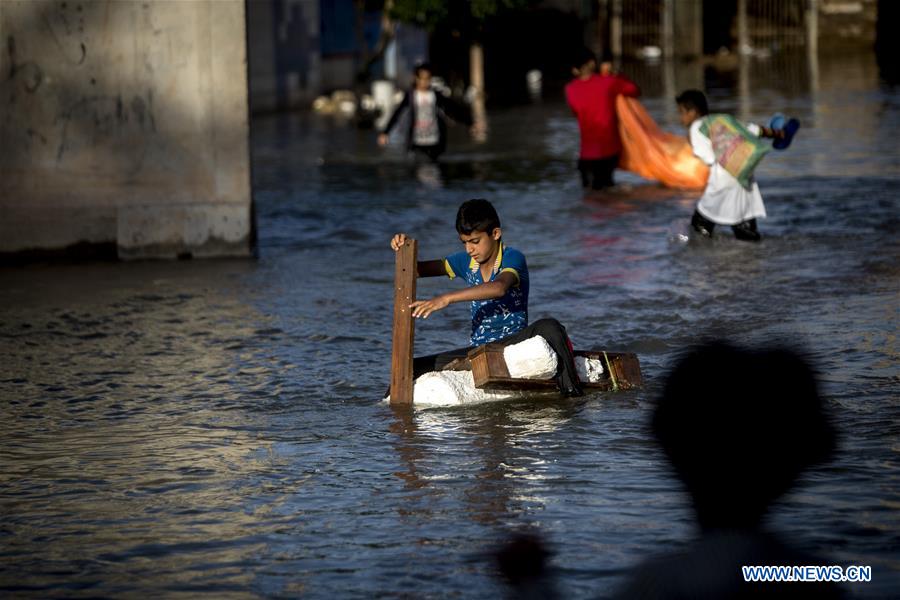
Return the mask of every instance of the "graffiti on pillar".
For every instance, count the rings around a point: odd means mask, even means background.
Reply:
[[[125,55],[116,62],[110,62],[111,51],[120,51],[121,45],[114,35],[125,11],[134,10],[129,4],[60,2],[52,4],[34,4],[32,10],[23,10],[4,24],[9,33],[1,39],[5,71],[0,74],[0,147],[16,148],[16,152],[0,153],[0,167],[14,171],[33,170],[38,166],[111,175],[131,179],[144,169],[149,154],[155,147],[165,159],[154,164],[170,165],[181,153],[165,146],[167,141],[158,134],[158,107],[154,107],[154,78],[149,64],[152,54],[160,44],[171,52],[172,42],[161,28],[144,28],[156,39],[141,46],[142,66],[152,73],[140,88],[133,85],[127,71],[135,66]]]
[[[60,137],[56,155],[56,163],[62,162],[67,153],[87,148],[108,147],[117,147],[129,151],[115,156],[115,162],[119,164],[126,156],[130,158],[127,171],[132,175],[141,168],[146,152],[146,136],[156,132],[156,122],[153,110],[153,90],[148,90],[145,97],[136,95],[127,100],[120,95],[105,95],[83,96],[62,108],[54,121],[59,128]],[[137,149],[134,145],[134,140],[144,140]]]
[[[85,62],[87,55],[87,48],[85,42],[76,34],[84,34],[84,25],[83,8],[81,4],[74,5],[74,10],[78,16],[73,18],[77,22],[72,22],[68,14],[69,4],[62,1],[59,9],[49,14],[42,11],[41,18],[52,38],[54,43],[63,59],[70,65],[80,65]]]
[[[91,180],[129,182],[156,180],[163,174],[168,184],[211,185],[209,131],[226,112],[217,101],[213,68],[217,58],[208,29],[216,26],[204,9],[193,3],[96,1],[80,3],[68,1],[17,3],[14,10],[0,12],[0,150],[0,166],[0,188],[24,186],[33,180],[53,184],[49,173],[72,178],[84,174]]]
[[[18,83],[27,93],[34,94],[44,81],[44,74],[41,68],[33,61],[19,62],[16,50],[16,43],[14,35],[9,35],[7,41],[7,50],[10,67],[9,71],[8,78],[12,84],[9,102],[14,105],[16,98],[15,92]]]
[[[14,108],[19,101],[19,96],[24,93],[29,97],[37,93],[45,80],[44,70],[34,60],[21,60],[18,54],[15,36],[11,34],[7,37],[6,49],[9,65],[9,69],[4,87],[8,89],[8,96],[1,100],[9,106],[3,111],[4,117],[0,125],[0,146],[19,149],[16,153],[10,152],[0,153],[0,164],[13,165],[32,145],[36,141],[47,147],[47,138],[41,131],[39,125],[23,125],[21,118],[16,116]]]

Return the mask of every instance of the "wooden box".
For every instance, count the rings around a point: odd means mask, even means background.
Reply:
[[[503,356],[503,346],[499,344],[487,344],[471,350],[468,354],[468,359],[471,366],[475,387],[481,389],[530,390],[551,390],[557,388],[555,379],[533,379],[511,378]],[[575,351],[575,355],[597,359],[603,362],[604,374],[605,378],[597,382],[582,382],[582,387],[586,390],[626,390],[642,386],[642,378],[638,358],[634,353],[609,352],[602,350],[587,350]]]

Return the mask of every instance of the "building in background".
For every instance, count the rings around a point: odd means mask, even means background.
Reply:
[[[379,78],[395,79],[404,84],[410,79],[413,67],[428,58],[428,36],[423,30],[406,24],[397,24],[392,41],[378,59],[374,60],[369,68],[365,68],[377,47],[382,33],[382,10],[371,9],[373,4],[351,0],[247,0],[247,32],[249,51],[250,102],[253,112],[309,107],[316,97],[341,89],[367,91],[371,80]]]

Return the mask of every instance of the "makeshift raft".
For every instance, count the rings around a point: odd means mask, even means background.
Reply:
[[[473,349],[468,356],[453,362],[442,370],[424,374],[415,380],[413,388],[414,405],[421,407],[454,406],[520,398],[553,397],[559,395],[555,378],[559,358],[545,339],[538,335],[513,345],[489,344]],[[641,377],[637,357],[630,353],[600,351],[575,351],[575,366],[584,391],[613,391],[630,389],[641,386]]]
[[[555,378],[558,356],[540,335],[512,345],[492,343],[477,347],[469,352],[466,358],[454,361],[442,370],[425,374],[413,381],[413,357],[414,323],[409,306],[415,299],[417,265],[416,240],[408,239],[396,254],[395,292],[390,403],[395,404],[414,404],[418,406],[446,406],[547,395],[559,395]],[[575,350],[575,361],[582,387],[587,391],[615,391],[632,389],[643,385],[638,358],[635,354],[602,350]]]

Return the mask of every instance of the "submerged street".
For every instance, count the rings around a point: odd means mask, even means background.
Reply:
[[[760,221],[761,244],[739,243],[724,226],[714,240],[684,240],[697,195],[664,189],[620,171],[615,190],[585,194],[575,168],[579,131],[558,91],[546,90],[541,102],[491,110],[489,141],[477,145],[462,127],[451,127],[449,149],[439,166],[408,162],[398,141],[380,150],[373,131],[306,113],[259,116],[251,123],[254,188],[259,259],[5,267],[0,270],[0,458],[5,466],[0,480],[0,592],[12,596],[56,597],[213,594],[217,597],[496,597],[504,592],[490,553],[515,530],[535,531],[549,545],[555,586],[563,598],[609,597],[632,565],[652,554],[680,548],[696,533],[689,503],[648,433],[649,412],[667,370],[682,350],[707,338],[724,338],[741,345],[785,344],[803,350],[815,367],[842,439],[834,461],[809,472],[772,510],[770,525],[794,545],[839,565],[872,565],[873,582],[845,588],[857,598],[884,597],[900,586],[898,323],[900,192],[900,90],[882,85],[871,57],[822,62],[816,88],[764,67],[750,80],[752,96],[727,78],[706,81],[712,109],[762,123],[775,111],[798,117],[803,126],[788,151],[768,153],[757,173],[769,217]],[[505,243],[526,253],[531,276],[530,320],[553,315],[566,326],[577,347],[636,352],[642,364],[644,389],[548,401],[520,401],[403,414],[379,401],[389,379],[393,260],[389,238],[400,230],[417,239],[420,259],[441,258],[460,247],[452,221],[463,199],[487,197],[500,213]],[[470,309],[458,303],[416,325],[417,355],[467,344]],[[640,77],[646,107],[666,130],[682,133],[674,103],[650,67]],[[459,282],[420,280],[419,297],[438,293]]]

